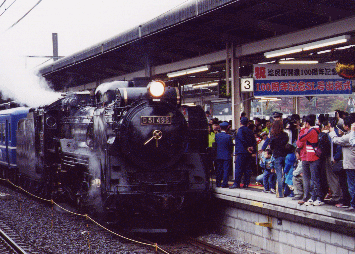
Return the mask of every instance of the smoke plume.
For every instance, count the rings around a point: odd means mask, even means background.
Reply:
[[[22,105],[25,105],[31,107],[36,107],[52,103],[60,97],[60,93],[54,92],[49,86],[44,79],[36,75],[37,70],[34,69],[33,66],[26,66],[26,62],[27,60],[25,55],[21,55],[23,44],[19,44],[18,40],[12,40],[11,33],[2,33],[0,43],[0,91],[4,99],[10,99]],[[41,59],[42,63],[45,60]]]

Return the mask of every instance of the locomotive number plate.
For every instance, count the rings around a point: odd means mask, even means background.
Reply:
[[[167,125],[171,124],[171,116],[142,116],[141,119],[141,125],[158,125],[165,124]]]

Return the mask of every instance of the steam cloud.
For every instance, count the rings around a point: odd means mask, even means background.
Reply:
[[[21,48],[23,45],[19,45],[16,39],[11,38],[11,34],[2,33],[0,43],[0,90],[4,100],[9,98],[22,105],[25,105],[31,107],[36,107],[49,104],[60,98],[60,94],[51,90],[49,86],[43,78],[36,75],[33,69],[26,68],[26,60],[25,55],[21,56]],[[42,63],[45,60],[41,59]]]

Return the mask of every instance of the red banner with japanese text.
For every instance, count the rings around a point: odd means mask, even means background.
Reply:
[[[335,71],[335,64],[296,65],[274,64],[266,65],[258,64],[254,66],[254,96],[302,96],[325,95],[350,94],[352,93],[352,81],[341,78]]]

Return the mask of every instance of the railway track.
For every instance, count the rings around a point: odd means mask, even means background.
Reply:
[[[179,243],[172,244],[159,244],[159,246],[165,251],[157,251],[157,253],[179,254],[194,253],[203,253],[224,254],[233,254],[236,252],[232,252],[215,245],[208,243],[204,241],[193,238],[189,238]],[[154,242],[151,241],[143,238],[138,238],[140,241],[148,243],[154,245]]]
[[[217,254],[231,254],[235,253],[230,251],[208,243],[194,238],[190,238],[188,241],[188,243],[192,245],[205,250],[212,253]]]
[[[37,253],[32,251],[30,246],[26,244],[23,243],[23,242],[17,234],[2,221],[0,221],[0,253],[5,254],[32,254]]]
[[[229,239],[222,238],[213,234],[212,235],[200,236],[203,240],[195,239],[188,239],[186,235],[173,235],[157,234],[152,236],[148,234],[150,240],[140,238],[135,235],[124,233],[125,238],[112,237],[112,235],[107,236],[107,231],[102,232],[101,228],[87,222],[82,223],[82,218],[75,220],[75,216],[69,216],[67,212],[63,213],[57,213],[55,209],[49,209],[30,200],[18,193],[8,190],[3,187],[0,191],[10,192],[7,197],[2,198],[8,202],[0,202],[1,206],[1,218],[11,218],[11,225],[8,220],[0,220],[0,238],[3,230],[6,236],[19,247],[11,248],[2,246],[2,240],[0,239],[0,254],[6,253],[82,253],[93,250],[99,250],[106,253],[119,253],[123,251],[141,252],[144,247],[147,253],[184,254],[230,253],[247,253],[239,251],[239,243],[235,243]],[[61,234],[69,231],[74,233],[70,236]],[[114,227],[109,230],[121,235]],[[31,242],[35,243],[36,247],[26,244]],[[24,245],[22,239],[27,239]],[[32,227],[35,223],[39,227]],[[21,201],[22,206],[17,205]],[[49,228],[49,222],[51,222],[51,228]],[[72,236],[73,240],[67,238]],[[127,239],[127,237],[134,240],[134,241]],[[149,246],[145,244],[149,242]],[[230,251],[233,248],[234,252]]]

